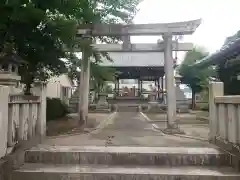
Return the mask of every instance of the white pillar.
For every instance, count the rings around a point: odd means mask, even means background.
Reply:
[[[167,125],[168,129],[172,128],[176,128],[176,97],[174,81],[174,70],[173,68],[174,64],[172,54],[172,35],[168,33],[163,35],[164,43],[164,48],[165,46],[164,53],[164,59],[165,65],[164,63],[165,75],[166,86],[167,96],[167,107],[168,105],[167,112]]]
[[[217,120],[217,110],[216,105],[214,101],[216,96],[223,96],[224,94],[224,84],[221,82],[211,82],[209,85],[209,123],[210,127],[209,138],[210,141],[215,142],[215,141],[217,134],[218,123]]]
[[[90,57],[88,53],[86,52],[82,52],[82,65],[81,74],[81,78],[80,78],[82,82],[80,82],[80,99],[78,99],[82,102],[79,102],[80,111],[79,112],[79,117],[81,123],[82,121],[85,125],[87,123],[88,111],[88,105],[89,93],[89,89],[90,71],[90,61],[89,57]]]
[[[84,78],[83,67],[81,67],[80,77],[79,92],[79,101],[78,105],[79,119],[79,125],[82,125],[82,121],[83,121],[82,117],[83,113],[82,115],[83,111],[82,113],[83,109],[82,111],[83,105],[82,107],[83,102],[84,90]]]
[[[87,124],[88,114],[89,97],[90,87],[89,89],[90,73],[90,61],[89,57],[86,57],[86,72],[83,73],[85,73],[84,80],[84,95],[83,100],[84,104],[83,105],[83,109],[85,117],[85,124]]]
[[[1,142],[0,151],[0,158],[6,155],[7,146],[8,132],[8,119],[9,121],[8,112],[9,107],[8,103],[9,99],[10,88],[6,86],[0,86],[0,144]]]
[[[39,118],[37,120],[37,131],[38,133],[42,138],[46,136],[46,116],[47,100],[46,101],[47,96],[46,85],[45,83],[42,83],[40,89],[40,99]]]

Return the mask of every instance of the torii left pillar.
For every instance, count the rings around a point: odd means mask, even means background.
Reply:
[[[164,43],[164,59],[165,65],[164,63],[165,76],[167,95],[167,127],[164,131],[165,133],[170,134],[182,133],[179,129],[176,123],[176,94],[175,90],[174,71],[174,64],[172,54],[172,35],[171,33],[167,33],[163,35]]]
[[[79,118],[80,124],[87,124],[88,117],[88,113],[89,95],[89,90],[90,72],[90,53],[88,49],[87,48],[83,48],[82,51],[82,58],[80,82],[79,107]],[[82,39],[84,40],[82,41],[86,41],[86,45],[89,44],[91,44],[91,39],[87,37]]]

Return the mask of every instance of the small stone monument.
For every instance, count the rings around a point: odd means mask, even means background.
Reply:
[[[99,105],[108,105],[107,98],[107,94],[103,93],[100,93],[98,97],[99,97],[98,104]]]
[[[0,85],[2,85],[9,86],[11,90],[11,93],[18,93],[22,92],[22,89],[17,87],[19,82],[20,82],[21,78],[18,74],[18,69],[21,64],[25,63],[20,57],[13,53],[9,52],[10,53],[0,53]]]
[[[184,93],[180,88],[181,78],[182,77],[178,74],[175,75],[175,79],[176,89],[175,87],[176,92],[176,96],[177,110],[180,113],[188,113],[189,111],[188,103]]]
[[[157,100],[157,93],[156,88],[151,85],[150,86],[150,90],[149,99],[149,103],[154,104],[158,103]]]
[[[96,111],[99,112],[110,112],[109,103],[108,105],[107,98],[108,94],[104,93],[101,93],[97,96],[99,97],[96,107]]]
[[[150,87],[149,101],[148,110],[146,110],[150,113],[161,113],[163,112],[157,99],[157,91],[155,86],[154,88],[151,84]]]

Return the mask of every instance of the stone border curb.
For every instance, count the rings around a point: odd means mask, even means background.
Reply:
[[[169,135],[179,137],[185,138],[198,140],[206,142],[210,142],[207,140],[202,138],[198,138],[193,136],[184,135],[178,134],[167,134],[162,131],[156,124],[152,123],[151,123],[154,129],[158,130],[159,131],[165,135]],[[144,118],[146,121],[151,122],[150,118],[147,118],[149,117],[142,112],[139,113],[144,117]]]
[[[142,112],[139,113],[145,118],[143,119],[147,120],[148,122],[152,122],[151,121],[148,117],[147,115],[146,115]],[[161,131],[163,133],[162,131],[156,124],[152,123],[151,123],[154,129]]]

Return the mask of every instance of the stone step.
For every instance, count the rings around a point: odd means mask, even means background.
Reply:
[[[122,167],[118,166],[99,166],[93,165],[89,166],[83,165],[57,165],[35,164],[24,164],[20,169],[13,172],[13,176],[12,180],[76,180],[138,180],[239,180],[240,174],[235,173],[231,168],[221,168],[200,167],[196,166],[192,167],[145,167],[126,166]]]
[[[124,105],[118,105],[117,107],[117,111],[120,112],[139,112],[139,106]]]
[[[181,166],[201,166],[205,165],[210,166],[226,166],[230,163],[229,156],[221,152],[217,149],[211,148],[195,148],[173,147],[115,147],[93,146],[80,147],[58,146],[51,146],[41,145],[27,151],[25,155],[25,161],[29,163],[61,164],[95,164],[118,165],[143,165],[147,166],[149,165],[162,166],[166,165]]]

